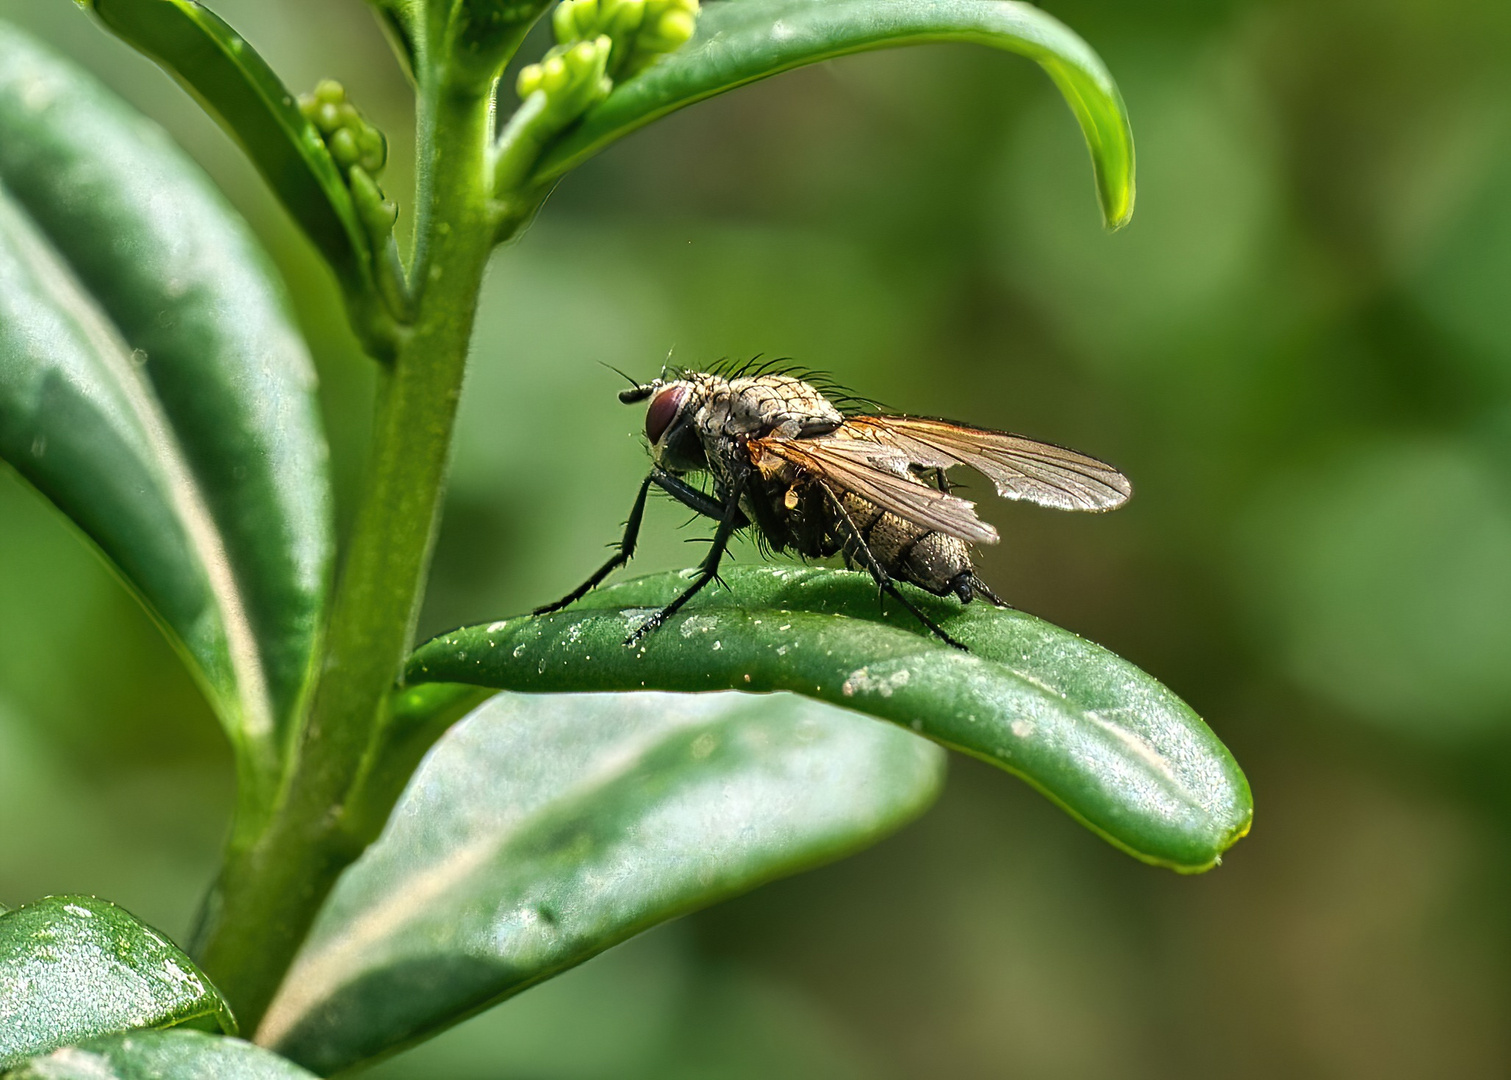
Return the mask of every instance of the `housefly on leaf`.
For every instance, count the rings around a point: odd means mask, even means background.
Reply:
[[[620,392],[623,403],[648,402],[645,428],[654,464],[636,496],[617,553],[576,590],[535,614],[553,612],[579,599],[633,556],[649,490],[652,484],[719,525],[693,584],[627,638],[630,646],[660,626],[717,576],[718,566],[735,531],[754,526],[772,549],[814,559],[840,554],[848,566],[859,566],[938,637],[957,648],[964,648],[909,600],[899,586],[904,582],[933,594],[1006,606],[975,573],[969,545],[998,542],[997,531],[977,517],[974,504],[950,492],[945,470],[965,465],[989,477],[1000,496],[1062,510],[1105,511],[1121,506],[1132,495],[1129,480],[1113,467],[1079,452],[1021,436],[937,419],[875,413],[845,414],[813,384],[814,375],[747,367],[732,372],[679,372]],[[711,494],[691,485],[686,477],[706,472],[712,479]]]

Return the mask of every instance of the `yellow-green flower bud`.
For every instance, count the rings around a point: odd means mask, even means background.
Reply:
[[[537,63],[528,65],[521,69],[517,78],[516,88],[519,96],[522,100],[527,98],[537,90],[541,89],[543,73],[541,64]]]
[[[548,57],[541,65],[541,85],[548,95],[556,95],[561,93],[566,87],[571,77],[568,67],[561,55]]]
[[[644,0],[619,0],[605,23],[604,31],[617,41],[626,41],[639,30],[644,20],[645,10]]]
[[[348,170],[358,164],[361,154],[356,138],[349,127],[341,127],[328,140],[328,146],[333,157],[343,170]]]
[[[359,218],[375,249],[382,247],[397,221],[398,206],[393,201],[386,199],[374,179],[359,165],[350,170],[349,179],[355,207]]]
[[[380,172],[386,163],[387,146],[386,139],[378,129],[365,123],[355,137],[360,152],[359,165],[369,173],[375,175]]]
[[[346,96],[344,88],[341,83],[331,79],[323,79],[316,85],[312,96],[317,103],[323,104],[340,105],[346,101]]]

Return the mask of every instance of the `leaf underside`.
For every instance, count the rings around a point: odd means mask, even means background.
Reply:
[[[927,808],[941,787],[945,754],[926,741],[863,716],[792,696],[632,694],[498,695],[446,734],[420,767],[383,834],[338,884],[259,1030],[258,1040],[323,1075],[393,1051],[581,961],[656,923],[871,844]]]

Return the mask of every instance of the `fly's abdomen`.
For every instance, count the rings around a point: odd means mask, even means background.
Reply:
[[[928,529],[897,515],[881,510],[873,504],[851,493],[845,493],[842,498],[845,509],[872,555],[888,575],[941,595],[952,591],[952,584],[962,573],[972,572],[972,564],[966,544],[958,538]],[[845,554],[853,560],[856,553],[847,545]]]

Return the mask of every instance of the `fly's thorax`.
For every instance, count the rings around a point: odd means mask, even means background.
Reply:
[[[696,422],[707,438],[760,437],[776,434],[792,437],[809,436],[834,430],[843,422],[843,416],[820,392],[806,382],[789,376],[766,375],[728,380],[718,376],[698,375],[703,402]]]

